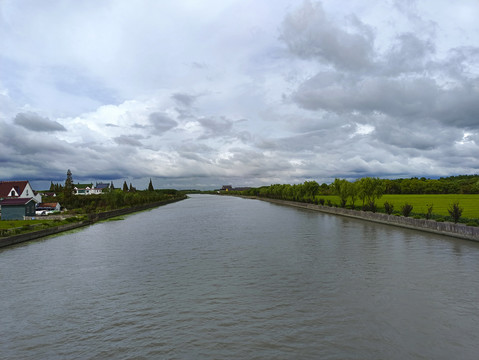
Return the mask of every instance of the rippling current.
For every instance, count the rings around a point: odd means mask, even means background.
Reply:
[[[194,195],[187,200],[128,216],[124,220],[99,223],[79,231],[0,250],[0,358],[7,359],[477,359],[479,355],[479,244],[471,242],[261,202],[230,197]]]

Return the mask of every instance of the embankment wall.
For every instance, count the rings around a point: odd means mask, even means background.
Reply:
[[[308,209],[325,213],[338,215],[392,225],[444,235],[451,236],[458,238],[475,241],[479,241],[479,227],[469,226],[462,224],[457,224],[449,222],[437,222],[433,220],[419,219],[414,218],[362,211],[311,204],[282,200],[254,197],[257,199],[274,203]]]

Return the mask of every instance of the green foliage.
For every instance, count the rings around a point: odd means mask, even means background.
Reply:
[[[401,208],[401,214],[406,217],[408,217],[412,211],[413,210],[413,206],[411,204],[405,203]]]
[[[67,172],[67,176],[63,190],[63,200],[66,204],[67,203],[71,200],[74,195],[73,194],[73,180],[71,171],[68,168]]]
[[[449,213],[455,224],[456,223],[459,221],[459,220],[462,214],[463,210],[464,209],[459,206],[459,202],[454,202],[453,205],[452,203],[448,209],[448,211]]]
[[[151,178],[150,179],[148,187],[148,191],[154,191],[154,189]]]
[[[384,208],[386,213],[389,215],[391,215],[393,211],[394,207],[394,205],[389,203],[389,202],[386,201],[384,204]]]

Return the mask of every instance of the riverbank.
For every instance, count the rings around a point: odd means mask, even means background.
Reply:
[[[347,209],[343,208],[331,207],[313,204],[282,200],[257,197],[241,196],[248,199],[255,199],[272,203],[300,208],[353,218],[406,228],[434,233],[472,241],[479,241],[479,227],[469,226],[462,224],[457,224],[449,222],[438,222],[433,220],[421,219],[392,215]]]
[[[105,212],[91,214],[87,214],[89,219],[73,223],[56,226],[36,231],[0,238],[0,248],[17,244],[37,239],[82,227],[91,225],[99,221],[100,221],[115,217],[125,215],[150,209],[165,205],[186,199],[188,197],[186,196],[177,199],[167,200],[126,208],[123,208]]]

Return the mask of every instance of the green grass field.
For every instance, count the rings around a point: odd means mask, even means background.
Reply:
[[[383,195],[376,203],[380,211],[384,211],[384,204],[386,201],[394,205],[394,210],[399,212],[402,206],[407,203],[413,206],[412,213],[421,213],[423,214],[427,212],[427,205],[433,205],[433,214],[444,216],[450,216],[447,210],[451,204],[457,201],[463,209],[462,218],[479,219],[479,194],[429,194],[425,195],[409,194],[404,195]],[[335,196],[317,196],[318,199],[324,198],[326,202],[329,198],[333,204],[339,204],[339,197]],[[358,206],[361,205],[361,200],[357,200],[354,205]],[[348,200],[348,207],[350,204]]]
[[[0,221],[0,229],[6,229],[20,227],[24,226],[33,225],[51,222],[53,220],[7,220],[5,221]]]

